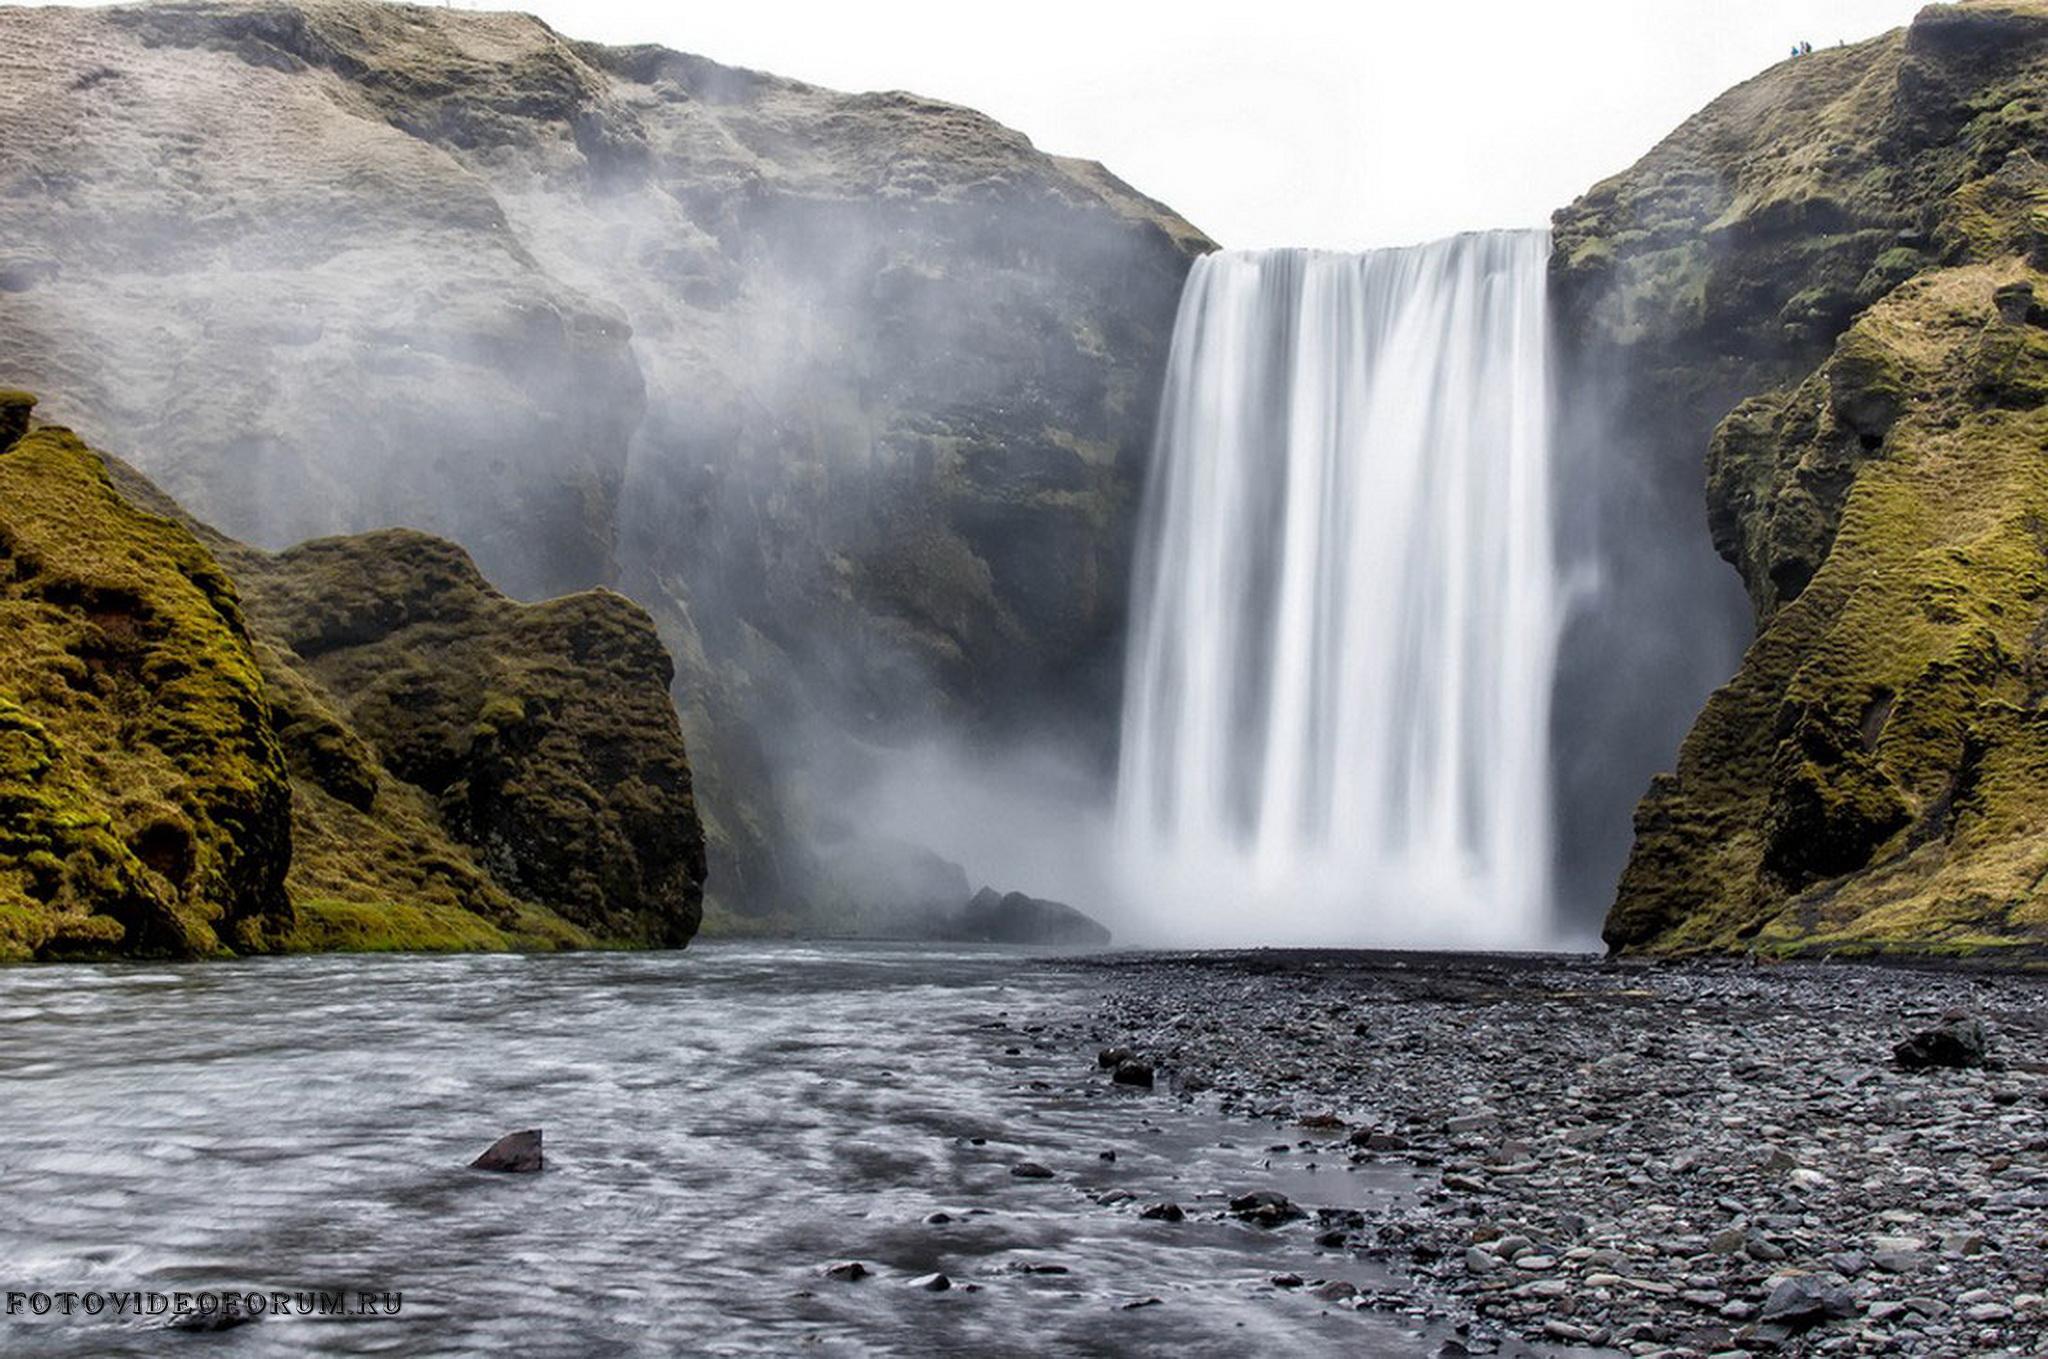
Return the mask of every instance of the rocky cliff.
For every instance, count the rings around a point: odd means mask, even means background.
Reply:
[[[95,454],[67,429],[29,426],[26,394],[0,392],[0,694],[0,958],[126,954],[184,956],[316,948],[467,948],[686,943],[698,924],[705,865],[687,761],[667,688],[672,669],[644,610],[601,590],[525,606],[496,593],[453,544],[404,530],[316,542],[273,556],[197,525],[131,466]]]
[[[882,740],[938,720],[985,730],[1032,718],[1037,707],[1111,714],[1125,547],[1179,283],[1201,235],[1097,166],[1050,156],[980,114],[903,94],[842,94],[669,51],[577,44],[529,17],[341,0],[0,11],[0,369],[60,396],[52,412],[108,446],[142,450],[148,474],[227,533],[265,546],[402,524],[456,540],[518,597],[613,583],[650,607],[675,657],[720,893],[746,908],[782,907],[803,886],[795,823],[813,816],[797,793],[820,730]]]
[[[2048,944],[2048,516],[2048,311],[2048,146],[2048,6],[2037,0],[1969,0],[1927,8],[1906,31],[1785,62],[1718,100],[1637,164],[1557,216],[1553,273],[1573,362],[1614,388],[1610,438],[1666,482],[1704,480],[1713,545],[1739,572],[1753,611],[1755,640],[1636,811],[1636,839],[1604,934],[1616,949],[1976,951]]]

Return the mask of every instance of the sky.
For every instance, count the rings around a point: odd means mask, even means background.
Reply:
[[[1597,180],[1623,169],[1720,91],[1787,57],[1794,41],[1856,41],[1908,22],[1922,0],[1494,0],[1310,3],[1300,0],[1141,0],[1039,0],[1016,6],[961,0],[744,0],[682,4],[640,0],[537,0],[529,7],[567,35],[611,42],[652,42],[845,90],[904,89],[977,108],[1026,133],[1044,150],[1098,160],[1142,191],[1165,202],[1227,247],[1310,246],[1341,249],[1412,243],[1472,228],[1537,225]]]
[[[1405,244],[1475,228],[1536,225],[1599,179],[1624,168],[1720,91],[1787,57],[1792,43],[1854,41],[1908,22],[1922,0],[1462,0],[1350,0],[1035,0],[1022,6],[965,0],[534,0],[526,7],[569,36],[618,43],[648,42],[849,91],[900,89],[975,107],[1028,134],[1043,150],[1099,160],[1135,187],[1168,204],[1227,247],[1304,246],[1344,249]],[[465,8],[506,8],[506,4],[451,0]]]

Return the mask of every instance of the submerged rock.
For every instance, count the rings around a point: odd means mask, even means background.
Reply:
[[[504,1173],[536,1173],[543,1170],[542,1131],[538,1128],[508,1133],[470,1163],[471,1168]]]
[[[824,1271],[825,1278],[841,1282],[855,1282],[868,1278],[871,1272],[861,1261],[845,1261],[828,1266]]]
[[[1233,1215],[1261,1226],[1271,1228],[1306,1216],[1305,1212],[1280,1192],[1263,1190],[1255,1191],[1232,1198],[1229,1202],[1229,1210]]]

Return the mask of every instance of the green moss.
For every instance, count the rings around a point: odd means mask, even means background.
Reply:
[[[66,430],[44,427],[21,436],[0,459],[0,690],[9,696],[0,712],[0,840],[11,852],[0,860],[6,953],[46,956],[109,952],[195,954],[266,946],[292,923],[283,881],[290,853],[289,794],[284,765],[236,594],[216,561],[186,528],[133,507],[113,490],[101,460]]]
[[[308,751],[297,791],[305,848],[294,880],[306,894],[345,898],[348,884],[367,884],[378,898],[457,906],[511,930],[521,909],[537,911],[580,943],[682,944],[698,928],[704,866],[691,774],[669,688],[673,668],[645,613],[619,595],[599,590],[526,606],[491,589],[460,549],[424,534],[394,530],[311,543],[274,556],[242,550],[230,558],[246,584],[258,629],[276,642],[281,663],[312,689],[382,770],[373,807],[350,806]],[[319,705],[296,700],[297,730],[323,732]]]
[[[1638,814],[1638,840],[1608,932],[1617,946],[1674,949],[1749,947],[1780,953],[1818,948],[1967,953],[2048,943],[2048,589],[2048,408],[2007,409],[1987,399],[1978,364],[1987,339],[2015,330],[1992,309],[1995,290],[2020,276],[2021,263],[1942,270],[1887,298],[1845,338],[1835,357],[1858,365],[1849,387],[1862,401],[1873,382],[1884,387],[1891,424],[1881,456],[1858,460],[1820,568],[1802,594],[1774,611],[1736,679],[1714,697],[1682,750],[1678,773],[1655,786]],[[1765,483],[1815,466],[1814,446],[1843,436],[1832,420],[1797,426],[1778,421],[1761,441]],[[2010,382],[2048,379],[2048,346],[2024,333],[1999,361]]]

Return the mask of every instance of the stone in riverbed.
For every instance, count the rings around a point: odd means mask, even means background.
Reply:
[[[1228,1209],[1233,1215],[1261,1226],[1271,1228],[1305,1216],[1304,1212],[1293,1204],[1287,1197],[1275,1191],[1256,1191],[1232,1198]]]
[[[1894,1061],[1904,1070],[1923,1070],[1935,1067],[1960,1068],[1978,1068],[1984,1066],[1988,1050],[1988,1037],[1981,1021],[1961,1014],[1951,1013],[1938,1026],[1913,1034],[1893,1047]]]
[[[1117,1065],[1111,1079],[1117,1084],[1151,1089],[1155,1084],[1154,1068],[1148,1064],[1137,1060],[1125,1060]]]
[[[1030,1161],[1022,1161],[1013,1166],[1010,1173],[1014,1178],[1040,1180],[1053,1178],[1054,1172],[1041,1164]]]
[[[941,1272],[934,1272],[910,1280],[909,1287],[925,1291],[938,1292],[948,1291],[954,1286],[948,1276]]]
[[[1169,1201],[1150,1205],[1141,1210],[1140,1215],[1141,1219],[1178,1223],[1185,1219],[1184,1210],[1176,1203]]]
[[[1781,1281],[1770,1293],[1760,1313],[1760,1321],[1796,1330],[1804,1329],[1828,1320],[1848,1317],[1854,1314],[1855,1304],[1846,1289],[1809,1276],[1795,1276]]]
[[[502,1137],[470,1164],[471,1168],[504,1173],[538,1173],[544,1168],[542,1148],[542,1131],[538,1128],[513,1132]]]
[[[870,1272],[861,1261],[845,1261],[828,1266],[824,1272],[826,1278],[842,1282],[856,1282],[869,1277]]]

